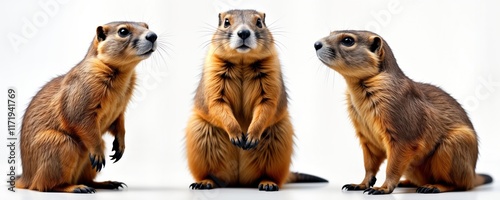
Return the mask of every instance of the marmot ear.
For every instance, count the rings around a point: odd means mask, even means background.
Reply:
[[[370,49],[370,51],[374,53],[380,48],[381,48],[381,44],[382,45],[380,37],[375,36],[371,38],[370,37],[371,42]]]
[[[218,26],[219,28],[222,24],[222,17],[221,19],[222,13],[219,13],[218,16],[219,21]]]
[[[266,14],[264,13],[262,13],[263,18],[262,16],[262,23],[265,25],[263,26],[267,26],[265,22]]]
[[[262,20],[261,18],[262,21],[262,25],[263,23],[265,27],[266,25],[266,13],[259,13],[262,15]]]
[[[99,42],[100,42],[106,39],[107,36],[106,36],[105,32],[104,27],[100,26],[98,28],[97,26],[96,35],[96,36]]]
[[[371,43],[369,49],[370,51],[379,55],[383,54],[382,47],[382,40],[381,38],[377,36],[374,36],[370,38]]]

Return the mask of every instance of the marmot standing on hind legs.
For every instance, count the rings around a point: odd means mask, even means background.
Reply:
[[[149,29],[147,23],[129,22],[112,22],[97,28],[95,37],[84,59],[67,73],[48,82],[34,97],[28,107],[24,116],[21,131],[20,148],[22,159],[23,174],[16,182],[16,187],[47,192],[93,193],[97,189],[116,189],[123,187],[124,183],[115,181],[95,182],[96,174],[105,166],[104,143],[102,135],[108,131],[115,137],[112,151],[116,151],[110,160],[119,161],[125,149],[124,137],[125,133],[124,122],[124,114],[127,104],[131,97],[135,84],[136,77],[135,68],[138,63],[147,58],[155,51],[157,35]]]
[[[272,36],[265,23],[265,14],[254,10],[232,10],[219,14],[219,22],[218,27],[213,37],[205,62],[202,77],[196,92],[193,113],[186,130],[186,145],[189,168],[196,182],[190,185],[191,189],[211,189],[217,187],[257,187],[261,190],[268,191],[277,191],[287,180],[293,182],[328,182],[323,179],[309,175],[289,172],[293,147],[293,130],[287,108],[287,96],[280,65]]]

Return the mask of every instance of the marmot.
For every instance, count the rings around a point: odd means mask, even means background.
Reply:
[[[293,147],[293,140],[294,134],[287,107],[287,96],[279,61],[273,38],[265,23],[265,14],[254,10],[231,10],[219,14],[219,21],[218,28],[213,36],[205,62],[201,79],[195,95],[193,114],[186,128],[186,143],[188,163],[191,172],[196,182],[189,186],[193,189],[211,189],[217,187],[257,187],[261,190],[268,191],[276,191],[290,178],[297,182],[307,180],[321,182],[327,181],[313,176],[289,172]]]
[[[492,178],[487,175],[476,174],[475,170],[478,154],[478,140],[472,124],[465,111],[457,101],[442,89],[429,84],[416,82],[407,77],[399,67],[390,48],[384,39],[375,33],[364,31],[336,31],[314,44],[318,58],[326,65],[341,74],[347,83],[347,89],[346,96],[349,114],[360,141],[364,156],[364,163],[366,172],[364,180],[359,184],[347,184],[342,187],[346,190],[363,190],[369,194],[387,194],[393,192],[396,186],[416,186],[418,193],[437,193],[441,192],[470,190],[476,186],[492,182]],[[388,160],[386,180],[381,187],[372,187],[375,183],[377,173],[381,164],[386,158]],[[402,175],[407,179],[400,182]]]
[[[122,156],[125,148],[124,137],[125,132],[124,123],[124,113],[133,91],[136,79],[135,67],[141,61],[147,58],[155,51],[157,35],[149,29],[147,23],[131,22],[112,22],[105,25],[97,27],[96,34],[84,59],[64,75],[55,78],[49,82],[34,96],[25,113],[21,129],[20,150],[22,161],[23,174],[16,182],[16,187],[48,192],[94,193],[95,189],[116,189],[123,187],[124,183],[115,181],[95,182],[96,173],[105,166],[104,143],[102,135],[108,131],[115,137],[112,148],[115,152],[111,160],[118,161]]]

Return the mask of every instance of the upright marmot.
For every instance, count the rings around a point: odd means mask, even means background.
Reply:
[[[126,106],[131,97],[135,84],[136,77],[135,68],[139,62],[149,57],[156,47],[157,35],[148,29],[148,25],[144,23],[130,22],[112,22],[97,28],[95,37],[84,59],[67,73],[52,80],[48,83],[38,92],[29,105],[23,119],[20,144],[22,160],[23,174],[16,182],[16,187],[42,191],[85,193],[93,193],[96,189],[115,189],[122,187],[124,183],[112,181],[100,182],[95,182],[96,173],[100,171],[105,164],[104,146],[102,135],[108,131],[115,136],[112,150],[116,152],[110,157],[116,162],[121,158],[125,148],[124,137],[124,114]]]
[[[232,10],[219,14],[219,25],[213,37],[205,62],[202,77],[196,92],[193,114],[187,126],[186,141],[188,162],[190,170],[196,181],[190,187],[194,189],[209,189],[217,187],[257,187],[261,190],[270,191],[277,191],[288,178],[292,181],[310,181],[325,182],[326,180],[308,175],[289,172],[293,147],[293,130],[287,107],[287,95],[282,76],[280,64],[272,35],[265,25],[265,14],[252,10]]]

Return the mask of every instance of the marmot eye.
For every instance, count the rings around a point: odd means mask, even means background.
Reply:
[[[224,24],[224,28],[226,28],[230,26],[230,23],[228,18],[225,18]]]
[[[261,18],[258,18],[256,24],[256,25],[258,28],[262,28],[262,23]]]
[[[130,33],[130,31],[128,29],[124,28],[120,28],[118,31],[119,36],[121,37],[125,37],[129,35]]]
[[[346,37],[341,40],[341,44],[345,46],[349,47],[353,45],[354,45],[355,41],[353,40],[355,39],[349,36],[348,36]]]

